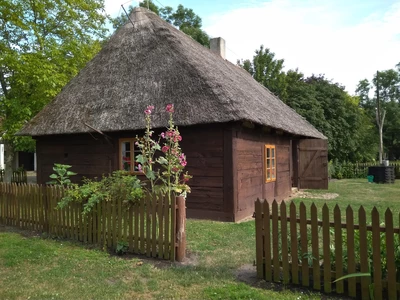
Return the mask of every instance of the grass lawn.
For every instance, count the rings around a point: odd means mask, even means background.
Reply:
[[[94,249],[88,249],[81,245],[59,240],[46,239],[27,233],[18,232],[8,227],[0,227],[0,299],[186,299],[322,299],[319,293],[307,293],[301,290],[292,290],[282,285],[271,285],[263,281],[251,280],[252,284],[247,284],[238,280],[238,270],[243,270],[243,264],[250,276],[255,276],[255,269],[252,265],[255,258],[255,236],[254,221],[237,224],[194,220],[187,220],[187,228],[188,250],[190,259],[187,264],[172,264],[165,262],[146,260],[139,257],[121,257],[111,256],[106,252]],[[297,203],[303,201],[308,205],[313,201],[322,206],[325,202],[332,207],[337,203],[344,209],[350,202],[355,208],[362,204],[369,210],[376,204],[382,212],[389,206],[399,213],[400,207],[400,181],[394,185],[383,185],[369,184],[364,180],[342,180],[330,183],[330,191],[309,191],[314,196],[329,193],[338,193],[340,197],[330,200],[301,198],[292,200]]]
[[[44,239],[37,236],[21,234],[20,232],[10,232],[11,228],[0,227],[0,299],[273,299],[321,299],[320,295],[307,293],[303,291],[292,291],[280,285],[270,285],[263,281],[254,282],[255,287],[237,280],[236,273],[240,266],[247,264],[255,277],[255,269],[251,266],[255,257],[254,221],[238,224],[232,224],[207,221],[187,220],[188,247],[191,252],[191,262],[186,265],[172,264],[168,262],[152,261],[130,256],[124,257],[110,256],[107,252],[86,248],[81,245],[59,240]]]
[[[337,204],[340,208],[343,221],[344,220],[347,206],[350,205],[353,209],[355,218],[358,217],[358,210],[362,205],[366,211],[367,217],[367,222],[370,222],[371,212],[374,206],[379,210],[380,220],[384,221],[384,214],[387,208],[390,208],[395,217],[394,218],[395,221],[394,226],[399,226],[400,200],[400,180],[398,180],[393,184],[384,184],[368,183],[366,179],[345,179],[329,182],[329,191],[323,190],[310,190],[305,193],[304,198],[295,198],[291,200],[296,204],[302,202],[306,203],[306,207],[310,207],[312,203],[315,203],[318,209],[318,213],[321,213],[321,209],[325,203],[327,204],[332,217],[334,208]],[[338,197],[331,199],[325,199],[330,194],[338,194]],[[308,208],[307,214],[308,218],[310,215],[310,211]],[[309,195],[312,197],[307,197]]]

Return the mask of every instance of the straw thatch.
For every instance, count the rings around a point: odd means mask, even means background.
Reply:
[[[187,125],[228,122],[233,121],[248,121],[278,129],[297,135],[320,138],[326,138],[304,119],[251,77],[247,72],[218,56],[166,22],[153,13],[143,8],[136,8],[131,17],[134,25],[129,21],[113,35],[103,48],[74,79],[70,81],[54,100],[37,115],[20,131],[18,135],[29,135],[33,136],[90,132],[94,129],[106,132],[143,129],[144,125],[143,112],[147,105],[156,105],[153,127],[164,127],[168,116],[163,111],[167,103],[174,103],[176,112],[174,117],[178,125]]]

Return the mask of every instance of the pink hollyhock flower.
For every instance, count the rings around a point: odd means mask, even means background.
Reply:
[[[175,167],[173,167],[172,170],[174,172],[178,172],[179,170],[179,168]]]
[[[162,152],[166,153],[169,149],[171,147],[167,146],[163,146],[162,148]]]
[[[173,104],[168,104],[166,107],[166,111],[170,113],[173,113],[174,112],[174,108]]]
[[[183,159],[180,163],[184,168],[187,164],[188,163],[184,160]]]
[[[165,133],[163,132],[160,134],[162,138],[165,138]]]
[[[150,105],[151,106],[147,106],[146,110],[143,112],[147,115],[150,115],[154,109],[154,106]]]
[[[142,167],[141,164],[137,164],[139,165],[136,167],[138,167],[138,171],[142,171]]]
[[[169,131],[166,133],[167,137],[173,137],[174,135],[174,131]]]
[[[178,141],[182,141],[182,136],[178,135],[177,137]]]

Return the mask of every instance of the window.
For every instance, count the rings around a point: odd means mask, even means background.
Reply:
[[[138,165],[139,164],[135,162],[135,157],[140,153],[139,149],[135,148],[135,139],[130,138],[126,139],[120,139],[119,142],[119,169],[131,172],[139,172]]]
[[[265,163],[264,167],[265,171],[265,182],[271,182],[276,180],[276,154],[275,145],[265,145],[264,154],[264,159]]]

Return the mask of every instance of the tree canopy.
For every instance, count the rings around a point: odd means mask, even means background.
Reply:
[[[238,61],[238,65],[246,70],[258,81],[311,123],[328,138],[329,146],[329,158],[333,160],[346,161],[369,161],[376,158],[377,144],[378,140],[375,126],[371,122],[370,110],[366,107],[372,106],[368,97],[370,86],[369,82],[364,80],[359,87],[360,91],[358,96],[350,96],[340,84],[333,82],[322,75],[313,75],[307,78],[297,69],[284,72],[284,59],[275,59],[275,54],[269,49],[262,46],[254,52],[253,60],[248,59]],[[387,87],[384,93],[391,99],[396,97],[396,89]],[[396,81],[394,76],[391,72],[391,76],[387,75],[386,81],[392,83]],[[394,127],[399,128],[394,122]]]
[[[25,150],[34,148],[34,144],[31,138],[14,137],[14,134],[52,99],[58,94],[61,89],[100,49],[100,42],[106,35],[106,17],[103,12],[104,8],[104,0],[73,0],[65,1],[43,0],[0,0],[0,112],[2,137],[8,147],[7,154],[11,155],[12,150]]]

